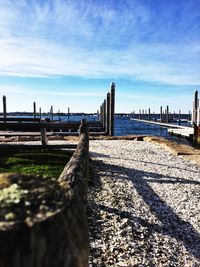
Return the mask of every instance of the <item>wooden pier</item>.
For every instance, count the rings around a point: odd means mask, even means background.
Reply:
[[[200,144],[200,102],[198,96],[198,91],[195,91],[194,94],[193,109],[191,114],[189,110],[188,118],[181,118],[181,110],[179,110],[178,119],[176,119],[178,123],[178,125],[170,123],[175,121],[175,115],[176,114],[173,114],[169,113],[169,106],[167,106],[165,111],[163,113],[163,109],[161,105],[160,108],[160,115],[158,119],[158,114],[153,113],[152,115],[150,112],[150,108],[148,109],[148,113],[147,115],[147,110],[145,111],[140,109],[138,114],[133,113],[133,118],[131,118],[131,120],[140,121],[143,123],[145,123],[157,125],[161,127],[165,127],[168,128],[168,132],[173,135],[186,138],[194,141],[194,143],[199,144]],[[189,122],[191,123],[191,127],[182,126],[181,123],[186,123],[184,122]],[[191,117],[192,114],[192,119]]]
[[[178,125],[167,123],[162,122],[158,122],[146,120],[141,120],[132,118],[129,120],[139,121],[144,123],[157,125],[162,127],[171,128],[176,128],[183,129],[187,128],[191,129],[189,128],[193,129],[190,127],[186,127]]]
[[[193,139],[194,131],[193,127],[186,127],[178,125],[167,123],[151,121],[147,120],[143,120],[135,119],[131,118],[130,120],[138,121],[144,123],[156,125],[161,127],[168,128],[167,130],[169,134],[175,135],[179,137],[184,137],[184,138],[192,140]]]
[[[194,135],[194,129],[191,127],[184,127],[186,128],[182,127],[184,128],[173,129],[171,128],[167,130],[168,132],[169,133],[176,136],[180,137],[184,137],[188,139],[192,140]]]
[[[6,105],[6,96],[3,96],[3,110],[2,117],[0,117],[0,136],[8,137],[27,136],[41,136],[42,143],[48,143],[48,136],[75,136],[79,135],[79,131],[80,121],[69,121],[69,117],[73,115],[68,107],[67,121],[61,122],[59,118],[58,122],[54,120],[53,105],[50,109],[49,118],[42,117],[41,108],[40,106],[39,111],[39,118],[36,108],[36,102],[33,102],[33,112],[30,117],[8,116]],[[88,121],[87,123],[89,130],[90,135],[114,135],[114,119],[115,97],[115,84],[111,82],[110,92],[108,92],[107,97],[104,101],[99,113],[97,110],[98,121]],[[81,113],[82,116],[86,114]],[[91,113],[90,115],[95,115]]]

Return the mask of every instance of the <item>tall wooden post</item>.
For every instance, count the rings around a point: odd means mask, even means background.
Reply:
[[[166,111],[166,123],[169,123],[169,106],[167,104]]]
[[[7,116],[6,102],[6,97],[4,94],[3,99],[3,117],[6,118]]]
[[[194,128],[194,132],[193,139],[195,143],[200,144],[200,111],[198,95],[198,91],[196,90],[194,93],[193,109],[192,116],[192,123]]]
[[[33,117],[36,118],[36,102],[33,102]]]
[[[53,107],[52,105],[50,110],[51,116],[51,120],[53,123]]]
[[[44,127],[40,129],[41,133],[41,142],[43,147],[47,146],[48,144],[48,139],[46,135],[46,128]],[[45,118],[41,118],[40,122],[44,124],[45,122],[46,124],[46,119]]]
[[[102,123],[103,129],[105,127],[104,116],[104,101],[102,104]]]
[[[162,123],[163,122],[162,117],[162,106],[160,106],[160,122]]]
[[[99,108],[100,111],[99,120],[102,125],[102,105],[100,105],[100,110]]]
[[[107,95],[106,108],[106,121],[107,119],[106,128],[106,133],[109,134],[110,124],[110,94],[108,91]]]
[[[197,110],[199,103],[198,97],[198,93],[197,89],[194,93],[193,107],[192,118],[191,122],[192,124],[193,125],[197,123]]]
[[[39,109],[39,114],[41,120],[41,106]]]
[[[111,84],[110,99],[110,120],[109,127],[110,127],[109,131],[109,135],[112,136],[114,135],[114,122],[115,106],[115,84],[113,81]]]
[[[181,123],[181,110],[179,108],[179,114],[178,121],[178,125],[182,124]]]
[[[107,124],[106,117],[106,99],[104,99],[103,105],[103,109],[104,113],[103,111],[104,123],[104,128],[106,132],[106,122]]]
[[[150,107],[148,110],[148,121],[150,121]]]
[[[191,111],[189,109],[188,116],[188,121],[192,120],[191,119]]]
[[[70,112],[70,108],[68,106],[68,121],[69,123]]]

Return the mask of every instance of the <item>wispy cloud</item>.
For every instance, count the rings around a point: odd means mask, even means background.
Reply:
[[[186,8],[186,1],[181,1],[182,11],[178,9],[179,4],[175,5],[170,0],[168,7],[158,3],[158,7],[149,5],[146,1],[108,1],[84,1],[61,0],[31,1],[21,1],[1,0],[0,5],[0,75],[32,77],[74,76],[96,78],[124,78],[150,81],[181,85],[187,84],[191,85],[200,84],[199,70],[200,66],[200,42],[196,35],[199,31],[199,9],[193,11],[193,18]],[[193,4],[188,4],[187,8],[192,9],[196,2],[192,0]],[[184,33],[194,37],[187,38]],[[171,20],[172,16],[176,20]]]
[[[43,96],[67,96],[72,97],[70,96],[77,97],[104,97],[105,94],[99,91],[77,91],[62,91],[64,92],[53,90],[55,91],[50,91],[42,90],[42,88],[35,90],[31,89],[27,87],[17,86],[6,86],[6,88],[2,86],[0,86],[0,94],[4,95],[5,94],[13,94],[11,93],[18,94],[32,95]]]

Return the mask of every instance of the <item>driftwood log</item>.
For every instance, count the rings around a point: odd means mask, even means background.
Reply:
[[[59,185],[65,190],[67,198],[63,208],[57,211],[52,215],[43,219],[30,222],[25,221],[15,222],[0,222],[0,267],[84,267],[88,266],[88,228],[85,203],[87,199],[87,186],[89,145],[88,128],[87,123],[83,120],[80,130],[80,138],[78,146],[71,159],[64,169],[58,180]]]

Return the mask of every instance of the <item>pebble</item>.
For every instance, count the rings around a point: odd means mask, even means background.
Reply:
[[[111,141],[99,140],[97,141],[90,141],[90,152],[93,162],[94,174],[94,186],[89,187],[88,202],[90,238],[90,245],[89,266],[93,267],[110,266],[135,266],[160,267],[165,266],[190,267],[200,267],[200,166],[196,165],[170,153],[156,144],[147,142],[116,140]]]

